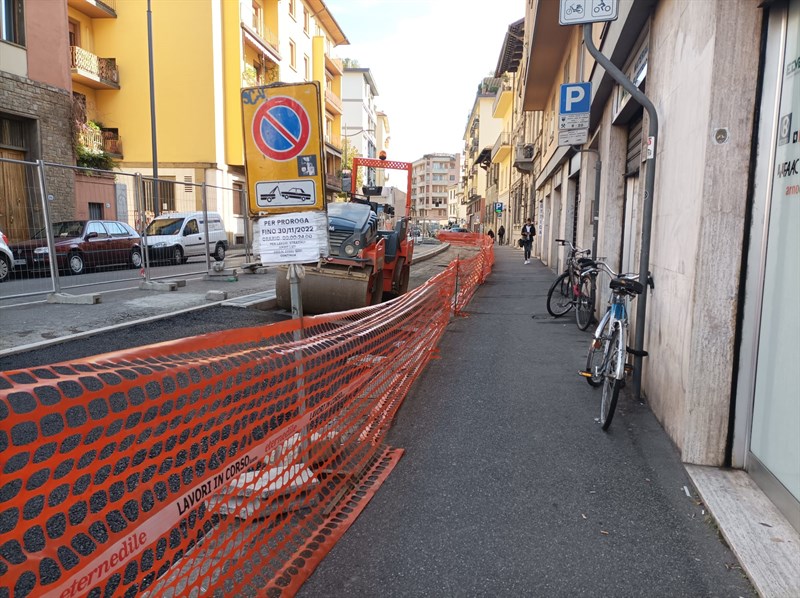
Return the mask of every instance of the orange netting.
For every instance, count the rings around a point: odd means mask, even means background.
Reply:
[[[293,594],[343,532],[402,454],[385,446],[384,439],[399,406],[433,354],[452,312],[460,311],[489,272],[494,256],[485,242],[473,257],[458,260],[424,285],[387,304],[289,321],[264,327],[232,330],[127,350],[72,362],[0,374],[0,594],[15,596],[131,596]]]

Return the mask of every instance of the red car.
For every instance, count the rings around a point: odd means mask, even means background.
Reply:
[[[138,268],[142,266],[141,240],[139,234],[130,226],[124,222],[105,220],[76,220],[53,223],[52,229],[58,268],[71,274],[81,274],[92,268],[123,266]],[[46,229],[41,229],[33,235],[32,239],[12,245],[15,270],[26,271],[50,271]]]

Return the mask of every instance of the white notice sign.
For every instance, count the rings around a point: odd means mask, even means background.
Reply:
[[[588,139],[588,129],[577,129],[573,130],[558,131],[558,146],[562,146],[581,145],[586,143]]]
[[[320,211],[305,211],[264,217],[259,219],[259,233],[258,248],[263,264],[316,262],[320,257],[327,257],[329,250],[327,213]]]

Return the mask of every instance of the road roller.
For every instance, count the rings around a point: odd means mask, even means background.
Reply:
[[[328,203],[329,255],[315,264],[304,264],[304,275],[300,282],[303,314],[315,314],[342,311],[376,304],[403,294],[408,290],[413,254],[413,241],[408,234],[411,203],[411,163],[356,157],[353,161],[349,201]],[[394,207],[377,203],[374,195],[356,195],[357,176],[359,168],[379,168],[407,171],[407,188],[405,213],[396,218],[391,229],[381,230],[378,213],[382,208],[385,214],[393,214]],[[279,267],[276,277],[277,306],[287,310],[291,309],[290,285],[287,275],[288,266]]]

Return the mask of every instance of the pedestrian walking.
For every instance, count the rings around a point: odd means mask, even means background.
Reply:
[[[526,222],[522,227],[521,234],[522,232],[522,244],[524,251],[524,263],[529,265],[530,261],[533,238],[536,234],[535,228],[530,218],[528,218]]]
[[[501,246],[504,244],[505,230],[504,226],[501,224],[499,228],[497,233],[499,245]]]

